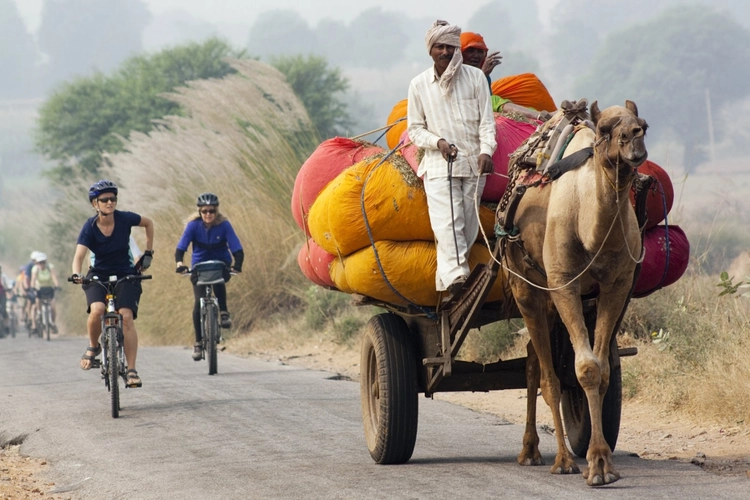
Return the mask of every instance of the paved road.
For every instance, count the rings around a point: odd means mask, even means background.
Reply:
[[[21,452],[48,459],[50,480],[77,499],[178,499],[319,498],[323,499],[398,498],[491,498],[622,499],[747,498],[748,479],[718,477],[687,464],[645,461],[620,451],[614,454],[622,479],[604,491],[588,488],[581,476],[552,476],[546,467],[519,467],[514,460],[521,443],[522,427],[445,402],[420,399],[420,428],[414,456],[407,465],[379,466],[372,461],[365,446],[361,421],[358,384],[318,372],[219,353],[219,375],[208,377],[206,362],[194,363],[188,350],[180,348],[141,348],[138,367],[144,381],[143,389],[123,390],[121,419],[110,418],[109,398],[98,373],[79,370],[77,362],[87,342],[82,338],[60,338],[49,342],[21,337],[0,340],[0,433],[6,438],[27,434]],[[550,464],[555,450],[554,438],[543,433],[541,449]]]

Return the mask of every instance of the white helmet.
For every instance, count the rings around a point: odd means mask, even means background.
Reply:
[[[40,254],[43,255],[42,252],[36,251],[32,251],[30,255],[30,259],[34,261],[38,261],[40,260],[39,258]]]
[[[47,260],[47,256],[45,253],[41,252],[37,252],[36,258],[37,256],[37,262],[43,262]]]

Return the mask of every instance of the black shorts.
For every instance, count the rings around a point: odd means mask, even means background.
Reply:
[[[115,305],[116,309],[126,308],[133,311],[133,319],[137,318],[138,307],[142,289],[140,281],[125,281],[116,287],[115,292]],[[105,288],[95,282],[82,286],[87,298],[87,313],[90,313],[92,304],[97,302],[106,303],[106,293]],[[89,271],[85,278],[89,279],[94,275],[101,276],[102,272],[95,272]],[[125,275],[118,275],[118,279]]]
[[[37,290],[37,297],[40,299],[53,299],[55,294],[55,290],[54,287],[42,287]]]

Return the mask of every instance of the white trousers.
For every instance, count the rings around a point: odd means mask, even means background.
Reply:
[[[429,173],[425,173],[423,180],[427,199],[431,225],[437,241],[437,257],[436,290],[443,291],[459,276],[468,276],[470,272],[468,260],[469,251],[476,239],[479,231],[478,208],[487,176],[452,177],[450,188],[447,177],[430,178]],[[452,193],[453,210],[451,212],[451,191]]]

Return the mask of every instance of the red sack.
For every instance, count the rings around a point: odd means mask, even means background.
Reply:
[[[644,297],[663,287],[673,284],[683,275],[688,266],[690,249],[688,239],[680,227],[675,225],[658,225],[644,232],[644,244],[645,254],[640,273],[634,289],[633,297],[637,298]]]
[[[638,169],[639,173],[649,175],[655,179],[647,195],[646,206],[647,216],[646,229],[650,229],[656,226],[665,220],[672,207],[674,198],[674,192],[670,177],[665,170],[655,163],[647,159]],[[633,190],[630,194],[631,203],[635,206],[635,200]]]
[[[291,208],[293,216],[298,226],[309,236],[309,231],[306,226],[306,216],[310,207],[326,185],[345,169],[357,163],[364,158],[383,152],[383,148],[367,142],[353,140],[346,138],[336,137],[322,142],[300,168],[295,181],[291,202]]]
[[[336,286],[330,276],[329,271],[330,266],[335,257],[324,250],[311,239],[308,239],[307,243],[303,244],[298,254],[298,263],[303,273],[309,280],[318,285],[335,288]]]

